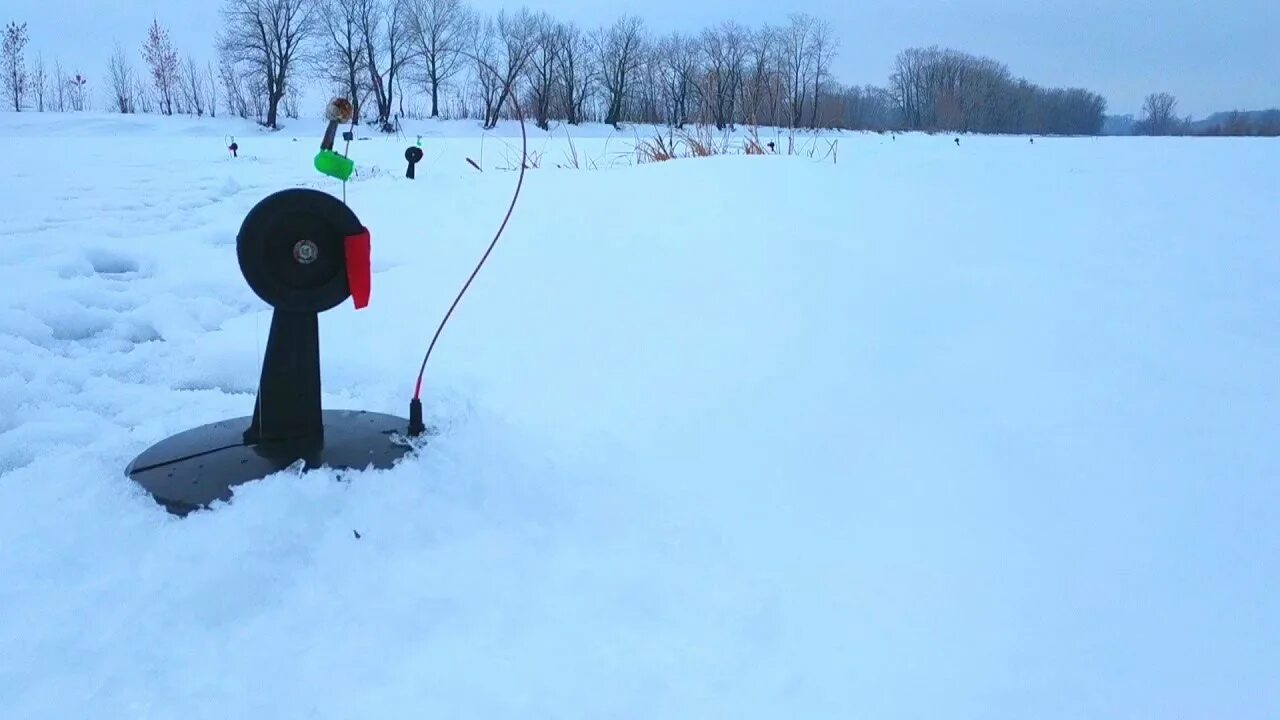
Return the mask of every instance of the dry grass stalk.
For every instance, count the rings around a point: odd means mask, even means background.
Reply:
[[[581,163],[575,144],[571,135],[566,134],[569,145],[569,150],[565,154],[567,166],[573,169],[581,169]]]
[[[652,140],[638,140],[635,148],[636,162],[640,164],[669,161],[677,157],[676,143],[665,138],[660,134],[656,134]]]

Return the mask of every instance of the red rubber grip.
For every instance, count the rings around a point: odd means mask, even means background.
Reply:
[[[362,309],[369,304],[371,293],[371,238],[368,229],[364,229],[359,233],[345,237],[345,246],[346,264],[349,288],[356,309]]]

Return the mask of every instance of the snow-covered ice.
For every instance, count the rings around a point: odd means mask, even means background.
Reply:
[[[629,167],[634,133],[575,128],[573,148],[599,169],[561,169],[571,152],[564,131],[530,138],[541,157],[504,239],[454,317],[429,368],[425,398],[438,437],[391,472],[282,474],[241,488],[231,503],[177,521],[121,476],[127,461],[152,443],[186,427],[249,413],[270,314],[239,277],[233,239],[246,211],[269,192],[296,185],[341,191],[310,168],[320,127],[303,122],[272,135],[226,120],[4,115],[0,260],[0,718],[1273,718],[1280,706],[1280,142],[1261,140],[1012,138],[840,135],[838,161],[736,156]],[[485,138],[465,123],[420,124],[425,154],[416,182],[404,180],[403,140],[361,139],[350,149],[362,170],[346,197],[374,235],[374,297],[367,311],[341,306],[320,318],[326,405],[403,414],[429,334],[490,237],[509,199],[519,134],[509,125]],[[229,133],[242,146],[237,160],[223,149]]]

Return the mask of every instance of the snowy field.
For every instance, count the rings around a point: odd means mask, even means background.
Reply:
[[[455,316],[429,368],[424,398],[438,437],[391,472],[282,474],[242,488],[231,503],[177,521],[121,475],[146,446],[189,426],[249,414],[271,313],[240,278],[233,239],[246,212],[266,194],[295,185],[342,191],[310,167],[321,128],[304,122],[270,136],[238,121],[7,115],[1,124],[0,331],[0,718],[130,718],[771,718],[1277,718],[1280,705],[1280,142],[1261,140],[1011,138],[840,135],[837,163],[792,157],[721,157],[630,167],[635,133],[574,129],[573,147],[598,169],[563,169],[571,141],[534,132],[530,148],[542,154],[504,239]],[[374,298],[367,311],[343,305],[320,318],[326,405],[403,414],[430,333],[497,226],[515,178],[516,128],[483,138],[469,123],[425,124],[419,180],[404,180],[403,139],[353,142],[360,173],[346,196],[374,237]],[[242,146],[237,160],[223,149],[228,133]]]

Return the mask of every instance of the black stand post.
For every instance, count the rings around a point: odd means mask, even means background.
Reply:
[[[323,445],[324,433],[320,393],[321,386],[319,356],[318,316],[313,313],[284,311],[277,309],[273,315],[252,422],[243,437],[246,444],[282,442],[297,443],[304,446]]]

